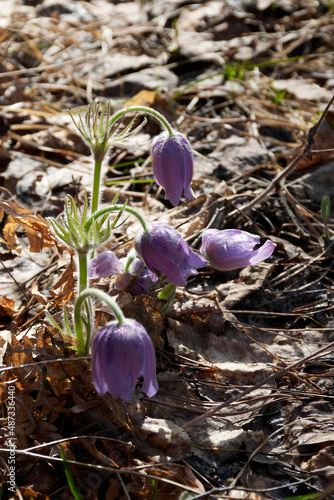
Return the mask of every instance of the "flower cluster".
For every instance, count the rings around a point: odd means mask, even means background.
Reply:
[[[186,286],[187,277],[197,275],[197,268],[202,268],[209,263],[213,268],[223,271],[231,270],[258,263],[270,257],[276,245],[268,240],[260,247],[260,237],[238,230],[208,230],[203,233],[201,250],[205,258],[195,253],[175,230],[166,225],[157,223],[149,226],[147,230],[139,229],[135,238],[135,248],[139,256],[132,259],[131,265],[116,284],[118,290],[127,289],[135,294],[148,293],[150,284],[158,278],[157,273],[163,273],[173,285]],[[144,378],[143,391],[150,397],[156,393],[157,387],[155,376],[155,360],[152,344],[144,329],[137,322],[128,320],[125,326],[111,323],[98,331],[93,340],[93,369],[94,381],[97,392],[102,395],[107,391],[114,396],[128,400],[133,392],[137,378],[142,374]],[[102,277],[108,274],[118,274],[121,263],[112,252],[105,252],[94,258],[92,262],[91,275]],[[139,270],[139,276],[129,289],[131,279],[135,278]],[[143,262],[150,272],[143,270]]]
[[[124,259],[120,260],[124,262],[124,272],[118,281],[116,282],[115,287],[118,290],[124,290],[129,292],[133,295],[143,295],[141,294],[151,295],[155,287],[155,283],[152,279],[151,274],[145,267],[141,259],[137,257],[135,252],[134,252]]]
[[[165,191],[166,197],[172,205],[177,205],[183,196],[190,199],[196,197],[191,187],[194,164],[194,157],[190,144],[184,135],[173,130],[164,117],[153,109],[142,106],[129,107],[112,114],[110,101],[101,108],[97,101],[92,101],[83,120],[80,114],[76,124],[79,131],[92,150],[94,161],[94,169],[90,204],[86,195],[83,210],[78,211],[73,199],[68,197],[65,202],[64,216],[57,221],[50,220],[56,235],[75,250],[78,264],[78,292],[74,306],[73,325],[78,344],[77,352],[85,355],[91,346],[92,351],[94,384],[97,392],[102,396],[108,392],[114,397],[119,397],[127,401],[131,398],[139,378],[143,377],[142,391],[149,397],[154,396],[158,389],[154,348],[151,339],[143,326],[133,319],[124,317],[122,312],[110,295],[97,288],[90,287],[89,283],[107,276],[116,276],[115,289],[129,292],[135,295],[146,294],[164,299],[168,306],[174,295],[176,286],[187,286],[187,278],[198,275],[198,270],[208,265],[219,271],[227,271],[259,263],[272,255],[276,245],[269,240],[262,244],[259,237],[244,231],[229,229],[224,230],[208,229],[202,233],[202,244],[199,252],[194,251],[176,230],[164,224],[158,223],[148,224],[138,212],[127,205],[117,205],[116,201],[104,208],[99,208],[101,172],[102,162],[111,147],[137,132],[145,122],[133,129],[137,113],[145,112],[156,119],[165,130],[152,141],[152,160],[154,179]],[[94,256],[95,251],[109,239],[114,228],[122,222],[123,212],[134,215],[140,223],[134,242],[134,249],[122,260],[109,250]],[[104,301],[112,310],[116,318],[98,330],[90,343],[94,320],[93,298]],[[135,118],[122,128],[122,120],[126,113],[136,113]],[[66,312],[64,308],[64,322],[67,334],[71,334]],[[114,213],[118,216],[111,225],[109,215]],[[49,320],[55,324],[51,316]]]
[[[121,275],[114,286],[118,290],[124,290],[129,292],[134,295],[150,294],[153,288],[155,279],[152,279],[151,273],[146,269],[142,260],[138,258],[135,252],[130,252],[127,258],[117,259],[116,255],[111,251],[105,251],[95,257],[90,261],[89,270],[89,278],[93,280],[112,275]]]
[[[202,255],[195,253],[187,244],[179,233],[167,225],[157,223],[149,226],[146,231],[141,228],[137,231],[134,244],[135,249],[139,257],[133,256],[130,260],[131,264],[125,269],[123,265],[124,259],[118,260],[113,252],[107,251],[100,254],[91,261],[90,276],[94,279],[110,275],[122,275],[115,285],[118,290],[127,290],[135,295],[150,293],[152,285],[158,278],[158,274],[163,273],[172,284],[178,286],[186,286],[188,276],[198,275],[197,269],[209,265],[219,271],[229,271],[259,263],[271,256],[276,246],[272,241],[268,240],[260,246],[260,237],[241,230],[224,230],[210,229],[203,232],[202,245],[200,251]]]

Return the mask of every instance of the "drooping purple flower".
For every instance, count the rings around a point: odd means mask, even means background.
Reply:
[[[183,134],[176,132],[171,137],[167,132],[163,132],[154,139],[152,145],[152,161],[154,177],[157,183],[165,189],[166,196],[174,206],[179,204],[182,193],[185,197],[193,199],[195,196],[191,188],[193,172],[194,157],[189,142]]]
[[[123,263],[119,261],[112,251],[105,251],[95,257],[90,261],[89,266],[89,279],[98,279],[106,276],[113,275],[118,275],[124,273],[124,267]]]
[[[135,256],[131,261],[129,265],[127,265],[127,258],[121,260],[125,267],[125,271],[115,285],[115,288],[119,290],[128,290],[131,294],[136,295],[148,294],[152,293],[151,286],[153,283],[150,271],[145,268],[142,260]]]
[[[185,286],[187,282],[187,275],[196,275],[198,274],[195,268],[203,268],[207,263],[206,259],[198,255],[188,246],[179,233],[172,228],[163,224],[156,223],[149,226],[147,232],[141,228],[137,233],[135,238],[134,245],[138,255],[143,261],[151,272],[152,279],[156,281],[157,277],[156,271],[160,271],[164,273],[170,282],[174,285]]]
[[[154,396],[158,390],[158,386],[156,376],[156,366],[154,348],[151,340],[143,326],[133,319],[126,318],[123,324],[113,321],[104,326],[95,334],[92,345],[93,373],[94,386],[98,394],[103,395],[108,392],[114,397],[119,397],[126,401],[130,399],[134,391],[138,378],[142,375],[144,380],[142,388],[143,392],[149,397]]]
[[[227,271],[236,269],[256,264],[266,259],[271,256],[276,246],[274,243],[268,240],[260,247],[260,237],[241,230],[229,229],[225,230],[209,229],[204,232],[202,238],[202,245],[200,251],[207,259],[212,267],[218,270]]]

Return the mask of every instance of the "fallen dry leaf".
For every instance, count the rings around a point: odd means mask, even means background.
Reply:
[[[3,316],[9,316],[10,318],[14,318],[17,313],[15,309],[15,301],[11,299],[9,299],[5,296],[2,296],[0,300],[0,318]]]
[[[9,216],[3,230],[4,239],[2,240],[7,246],[9,250],[15,250],[20,253],[22,249],[17,238],[16,233],[17,228],[21,225],[27,232],[30,245],[30,252],[41,252],[41,249],[56,246],[63,251],[65,247],[59,244],[49,224],[42,216],[24,208],[18,205],[13,202],[0,200],[0,219],[2,219],[5,213]]]

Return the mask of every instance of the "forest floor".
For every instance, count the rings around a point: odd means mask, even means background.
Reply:
[[[333,214],[329,202],[334,206],[334,106],[325,110],[334,92],[334,14],[332,2],[304,0],[195,0],[109,1],[3,0],[0,4],[0,196],[1,218],[0,321],[2,478],[0,498],[140,500],[195,499],[279,499],[334,498],[334,426]],[[262,264],[224,273],[206,267],[176,291],[174,303],[163,313],[163,301],[147,296],[114,291],[115,277],[104,277],[94,285],[114,296],[125,314],[144,324],[156,348],[159,391],[152,399],[146,397],[138,385],[129,403],[108,396],[100,397],[94,389],[89,355],[80,359],[72,349],[73,339],[49,325],[45,310],[61,325],[63,303],[71,314],[76,286],[76,272],[71,252],[53,239],[46,218],[62,213],[65,196],[71,193],[79,207],[91,182],[92,162],[87,147],[76,132],[68,110],[75,115],[97,97],[102,103],[111,98],[115,109],[137,104],[153,107],[188,137],[195,154],[193,189],[197,197],[173,208],[153,179],[149,142],[160,130],[152,119],[126,146],[113,148],[106,166],[102,204],[109,204],[116,194],[150,221],[158,220],[176,228],[196,251],[204,228],[241,229],[277,243],[273,256]],[[104,246],[123,258],[132,246],[137,226],[129,217]],[[96,327],[112,318],[105,306],[96,305]]]

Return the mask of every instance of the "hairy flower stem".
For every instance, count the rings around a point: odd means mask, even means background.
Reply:
[[[119,324],[124,324],[125,318],[121,310],[110,296],[103,291],[91,288],[87,288],[80,292],[75,303],[74,312],[74,328],[76,337],[80,344],[77,349],[77,355],[86,355],[88,348],[90,339],[89,331],[85,340],[82,323],[82,311],[85,301],[91,297],[95,297],[103,301],[112,309]]]
[[[167,301],[161,310],[162,314],[164,314],[168,309],[170,305],[173,301],[175,296],[175,291],[177,287],[171,283],[168,283],[158,294],[158,299]]]
[[[79,293],[87,288],[88,284],[88,255],[87,253],[83,253],[77,252],[78,259],[79,265],[79,278],[78,282],[79,288]]]
[[[147,225],[143,217],[135,210],[127,206],[121,205],[111,205],[111,206],[101,209],[93,214],[91,216],[87,221],[85,224],[84,228],[86,232],[88,232],[94,220],[108,213],[124,211],[128,212],[135,216],[141,224],[145,233],[148,230]]]
[[[170,283],[164,287],[158,294],[158,298],[162,300],[166,300],[167,298],[175,293],[176,286],[171,283]]]
[[[101,174],[102,162],[100,161],[95,160],[94,165],[93,184],[93,188],[91,202],[91,214],[94,214],[98,209],[99,200],[100,182]]]
[[[149,107],[145,106],[130,106],[119,111],[114,114],[111,118],[109,122],[109,127],[119,119],[119,118],[128,113],[135,112],[143,112],[148,114],[152,116],[161,124],[165,127],[169,135],[173,137],[174,133],[172,127],[163,115],[157,111]]]
[[[88,253],[83,253],[77,252],[79,267],[78,271],[79,275],[78,278],[78,286],[79,294],[88,288]],[[86,327],[86,336],[90,338],[90,330],[92,326],[94,314],[91,301],[90,299],[85,305]],[[83,325],[82,316],[80,319],[79,338],[77,334],[77,329],[75,325],[75,330],[76,336],[80,343],[80,345],[78,348],[78,354],[82,355],[86,354],[87,346],[87,342],[85,346],[82,323]]]

